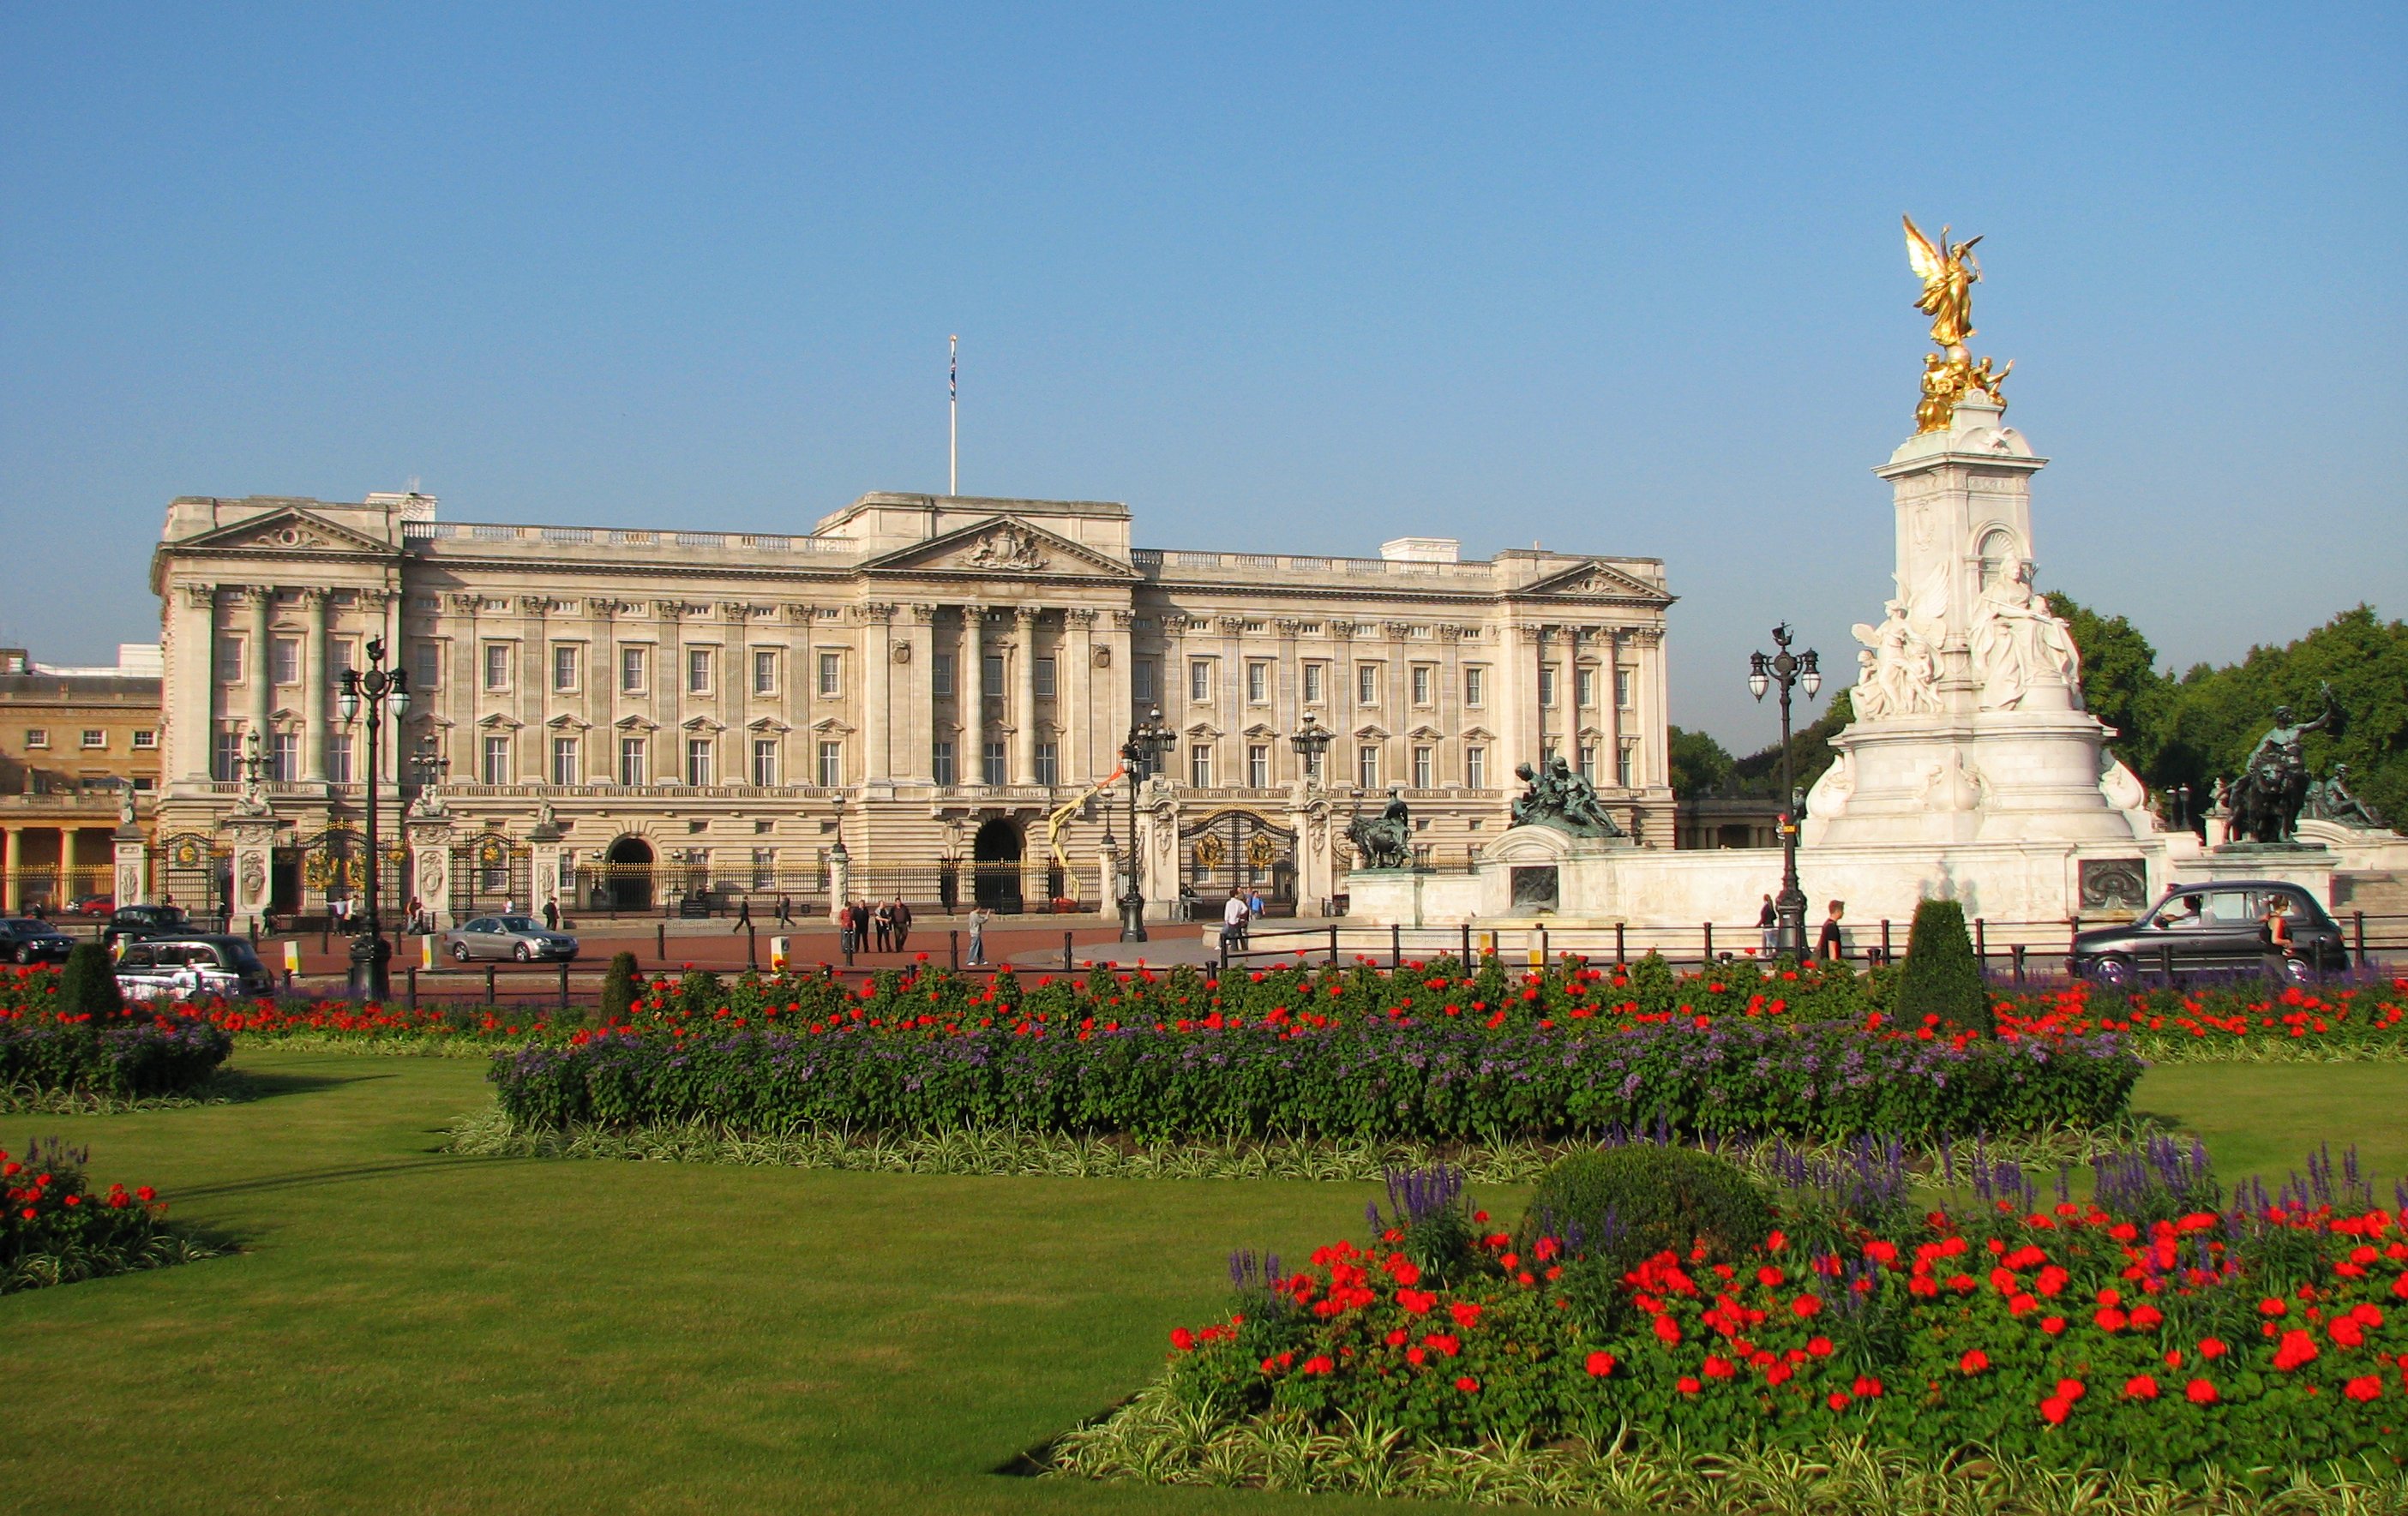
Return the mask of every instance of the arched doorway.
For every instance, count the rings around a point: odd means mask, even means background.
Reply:
[[[973,846],[974,878],[974,898],[977,904],[999,912],[1017,913],[1023,909],[1020,867],[1024,845],[1020,825],[1010,819],[998,817],[984,821],[976,834]]]
[[[614,911],[650,911],[653,903],[653,867],[656,856],[650,843],[640,837],[623,836],[609,845],[602,872],[609,908]]]

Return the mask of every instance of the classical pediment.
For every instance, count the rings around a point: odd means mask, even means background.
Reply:
[[[682,730],[694,733],[718,733],[726,730],[725,724],[707,715],[697,715],[690,718],[681,723]]]
[[[340,525],[303,508],[294,507],[279,508],[170,545],[177,551],[200,549],[282,553],[309,552],[393,554],[394,547]]]
[[[622,732],[651,732],[658,729],[658,723],[638,714],[632,714],[620,718],[614,724]]]
[[[748,723],[748,729],[759,735],[784,734],[792,730],[789,725],[773,718],[765,716],[754,720]]]
[[[555,731],[575,731],[581,732],[590,728],[592,723],[574,714],[565,712],[552,717],[544,724]]]
[[[864,573],[894,573],[963,575],[1012,579],[1053,576],[1102,577],[1133,580],[1140,577],[1133,568],[1059,535],[1009,516],[996,516],[925,541],[892,551],[863,565]]]
[[[1651,607],[1669,606],[1674,598],[1652,584],[1601,562],[1592,561],[1561,571],[1512,593],[1510,597],[1518,599],[1534,596],[1561,597],[1566,599],[1642,603]]]

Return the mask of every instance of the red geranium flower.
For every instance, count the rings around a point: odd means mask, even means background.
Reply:
[[[1461,1393],[1473,1394],[1480,1390],[1480,1381],[1475,1378],[1469,1376],[1461,1376],[1455,1381],[1455,1386]]]
[[[2131,1377],[2125,1384],[2123,1394],[2128,1398],[2152,1400],[2157,1397],[2158,1387],[2155,1379],[2147,1374]]]
[[[2186,1387],[2186,1397],[2194,1404],[2208,1405],[2216,1403],[2219,1397],[2214,1383],[2203,1378],[2192,1379]]]
[[[1612,1372],[1617,1361],[1612,1353],[1600,1351],[1591,1352],[1587,1357],[1585,1365],[1586,1370],[1593,1377],[1607,1377]]]
[[[2375,1376],[2369,1375],[2351,1379],[2344,1384],[2344,1391],[2346,1397],[2356,1401],[2372,1401],[2381,1394],[2381,1380]]]
[[[1960,1358],[1958,1366],[1961,1372],[1970,1375],[1984,1371],[1989,1366],[1990,1361],[1986,1353],[1980,1349],[1967,1351]]]

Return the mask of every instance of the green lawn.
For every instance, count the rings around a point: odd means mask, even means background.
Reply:
[[[0,1376],[12,1425],[0,1452],[0,1508],[43,1512],[254,1509],[1270,1512],[1306,1509],[1302,1496],[1076,1485],[993,1474],[1016,1452],[1135,1389],[1159,1363],[1167,1329],[1216,1308],[1230,1246],[1273,1247],[1292,1256],[1361,1228],[1366,1185],[969,1179],[445,1157],[432,1152],[446,1121],[485,1098],[481,1065],[454,1060],[247,1053],[238,1062],[275,1091],[251,1104],[99,1118],[14,1118],[11,1134],[56,1132],[92,1147],[95,1179],[160,1184],[183,1218],[240,1238],[238,1257],[0,1298]],[[2256,1166],[2286,1167],[2314,1137],[2355,1139],[2384,1181],[2408,1168],[2408,1065],[2181,1067],[2150,1074],[2135,1103],[2201,1129],[2228,1180]],[[1315,1495],[1316,1512],[1369,1505]]]

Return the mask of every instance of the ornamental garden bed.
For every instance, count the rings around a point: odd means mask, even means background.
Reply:
[[[55,1138],[36,1139],[22,1156],[0,1149],[0,1294],[179,1264],[219,1255],[223,1247],[167,1223],[167,1206],[149,1185],[131,1191],[113,1183],[105,1194],[91,1190],[84,1173],[89,1151],[67,1147]]]
[[[1030,1455],[1035,1469],[1058,1476],[1706,1509],[2258,1509],[2265,1492],[2292,1485],[2295,1509],[2394,1509],[2408,1497],[2408,1247],[2399,1223],[2408,1193],[2377,1199],[2353,1165],[2318,1160],[2272,1193],[2254,1181],[2223,1198],[2199,1151],[2160,1143],[2144,1155],[2100,1159],[2086,1200],[2039,1194],[2018,1169],[1980,1163],[1946,1204],[1924,1210],[1893,1162],[1869,1148],[1849,1165],[1801,1165],[1770,1190],[1694,1151],[1635,1149],[1568,1161],[1546,1179],[1518,1225],[1479,1209],[1446,1169],[1395,1174],[1364,1240],[1330,1243],[1291,1273],[1275,1257],[1233,1256],[1231,1308],[1214,1320],[1173,1329],[1164,1375],[1125,1406]]]

